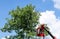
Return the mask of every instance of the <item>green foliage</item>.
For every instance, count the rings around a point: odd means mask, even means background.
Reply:
[[[13,31],[13,30],[17,33],[16,38],[19,39],[23,39],[25,31],[27,33],[27,37],[28,36],[34,35],[35,31],[34,30],[36,26],[38,23],[39,16],[40,14],[38,12],[34,11],[34,6],[30,5],[28,5],[22,8],[18,7],[16,9],[9,12],[9,15],[11,15],[11,18],[7,20],[7,24],[6,22],[5,25],[1,30],[4,32],[8,31],[9,32]]]

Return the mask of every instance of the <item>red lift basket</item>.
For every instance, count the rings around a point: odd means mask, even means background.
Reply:
[[[44,27],[43,26],[45,25],[42,25],[38,27],[37,30],[37,36],[44,37],[45,35],[45,34],[41,32],[44,32]]]
[[[44,30],[47,31],[48,34],[54,39],[56,39],[56,37],[55,37],[51,34],[52,33],[48,31],[44,26],[46,24],[43,24],[37,28],[37,36],[44,37],[45,36],[44,31]]]

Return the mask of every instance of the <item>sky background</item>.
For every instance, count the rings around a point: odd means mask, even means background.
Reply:
[[[50,30],[56,37],[57,35],[57,39],[60,39],[59,37],[60,35],[60,30],[59,32],[60,24],[60,0],[0,0],[0,28],[2,28],[6,22],[6,18],[9,18],[10,17],[9,12],[10,11],[14,9],[16,9],[17,6],[23,7],[27,5],[27,4],[31,4],[35,6],[35,10],[40,12],[42,16],[40,16],[42,17],[38,19],[42,19],[38,21],[42,23],[47,23],[51,30]],[[10,33],[6,32],[1,32],[0,30],[0,39],[3,39],[3,37],[11,35],[12,35],[16,34],[14,32]],[[52,31],[53,28],[54,31]],[[43,21],[43,19],[44,19],[44,20]],[[57,34],[57,32],[58,32],[58,33]]]

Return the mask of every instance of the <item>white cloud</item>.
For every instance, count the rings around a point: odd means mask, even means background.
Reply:
[[[7,36],[7,38],[10,38],[10,36]]]
[[[54,4],[54,7],[58,9],[60,9],[60,0],[53,0]]]
[[[41,24],[46,23],[44,24],[48,24],[47,25],[50,29],[51,33],[55,36],[56,36],[57,39],[60,39],[59,35],[60,37],[60,29],[59,31],[60,27],[60,19],[56,18],[55,11],[44,11],[46,12],[41,12],[41,15],[43,16],[40,16],[39,21]]]
[[[7,38],[3,38],[1,39],[5,39]]]

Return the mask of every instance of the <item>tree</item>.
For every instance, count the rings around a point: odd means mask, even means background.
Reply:
[[[34,33],[36,32],[34,30],[37,24],[38,24],[38,20],[40,15],[37,11],[34,11],[34,6],[30,5],[28,5],[22,8],[19,7],[19,5],[16,9],[9,12],[9,16],[10,14],[11,16],[10,20],[8,17],[7,21],[4,26],[1,30],[2,32],[6,32],[7,31],[11,33],[13,31],[17,32],[16,33],[16,36],[12,37],[14,39],[14,37],[18,39],[23,39],[24,35],[25,32],[27,36],[36,35]]]

